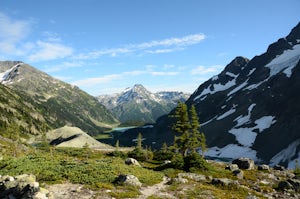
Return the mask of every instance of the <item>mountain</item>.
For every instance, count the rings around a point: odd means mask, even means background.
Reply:
[[[270,165],[281,164],[290,167],[294,167],[296,159],[300,160],[300,67],[300,22],[290,33],[287,37],[280,39],[269,46],[266,52],[250,60],[241,56],[237,57],[230,63],[225,68],[219,75],[213,77],[199,86],[186,102],[187,106],[195,105],[200,121],[202,125],[200,130],[205,133],[209,149],[206,155],[212,156],[232,158],[243,157],[249,157],[258,162],[272,164]],[[131,140],[136,137],[136,133],[140,131],[145,139],[144,144],[158,148],[162,142],[172,143],[173,135],[170,128],[173,119],[167,116],[160,117],[153,128],[142,128],[128,131],[119,136],[120,143],[124,142],[131,145]]]
[[[5,95],[0,102],[10,101],[13,96],[25,104],[24,108],[28,107],[29,109],[22,110],[16,109],[21,104],[17,104],[18,100],[16,100],[16,104],[14,108],[17,111],[9,110],[5,112],[13,112],[13,113],[21,111],[20,116],[30,114],[39,118],[50,128],[58,128],[66,125],[78,127],[92,135],[96,135],[105,129],[119,123],[104,106],[100,104],[96,98],[88,94],[76,87],[56,79],[46,74],[27,64],[19,62],[7,61],[3,62],[0,62],[0,77],[1,83],[5,86],[1,86]],[[9,97],[7,92],[8,92],[14,93]],[[5,116],[1,112],[3,120],[5,120]],[[6,105],[11,103],[5,103],[7,104],[2,106],[7,109]],[[21,125],[22,120],[18,121]],[[5,123],[10,123],[9,121]],[[40,129],[36,131],[37,133]]]
[[[114,115],[118,119],[123,123],[131,124],[138,123],[154,123],[157,118],[163,115],[168,113],[176,106],[178,101],[185,101],[189,95],[181,92],[164,92],[152,93],[146,89],[143,85],[139,84],[135,84],[132,88],[127,88],[122,92],[118,94],[106,95],[98,96],[98,101],[107,107]]]

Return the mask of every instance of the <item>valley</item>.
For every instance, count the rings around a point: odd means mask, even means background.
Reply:
[[[0,198],[13,199],[108,198],[169,199],[196,198],[242,198],[246,199],[267,198],[300,198],[300,92],[300,22],[285,36],[270,44],[264,52],[250,59],[243,56],[236,56],[217,74],[204,81],[193,92],[165,91],[163,85],[168,89],[168,79],[184,71],[192,76],[195,81],[201,79],[200,74],[211,74],[212,68],[205,70],[203,65],[187,72],[188,64],[183,64],[175,70],[175,65],[162,64],[161,67],[148,64],[144,69],[106,75],[109,67],[97,63],[104,75],[99,78],[94,77],[72,83],[67,83],[42,71],[38,67],[22,61],[0,61]],[[73,69],[83,67],[84,63],[80,60],[92,56],[102,56],[110,54],[110,59],[120,59],[113,63],[120,71],[123,63],[118,55],[127,53],[125,57],[131,59],[129,54],[139,51],[138,61],[146,54],[154,55],[170,52],[184,51],[187,46],[196,44],[206,38],[201,33],[180,38],[174,38],[146,43],[125,45],[116,51],[109,49],[84,55],[71,56],[74,62],[63,63]],[[111,94],[92,95],[75,85],[87,86],[122,80],[126,77],[141,81],[138,75],[167,80],[159,86],[145,86],[138,82],[122,91]],[[28,43],[23,49],[44,45],[41,41],[36,44]],[[82,73],[97,73],[89,68]],[[52,48],[59,52],[59,45]],[[154,51],[153,47],[165,47]],[[51,38],[56,42],[61,40],[57,38]],[[176,81],[184,84],[181,78]],[[64,70],[58,67],[54,70]],[[188,53],[182,55],[187,57]]]

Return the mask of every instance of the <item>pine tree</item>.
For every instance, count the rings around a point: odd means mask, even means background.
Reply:
[[[136,148],[140,150],[142,150],[142,135],[143,134],[139,133],[137,139],[137,144]]]
[[[188,110],[187,105],[179,101],[178,105],[175,110],[175,114],[171,116],[176,119],[172,127],[173,131],[178,134],[180,134],[178,136],[174,135],[174,142],[173,149],[175,149],[175,153],[177,148],[185,158],[186,155],[187,156],[188,151],[195,152],[198,147],[200,147],[202,151],[202,156],[204,156],[204,152],[206,151],[206,139],[204,133],[200,133],[199,131],[200,127],[199,119],[194,105],[193,104],[188,112]]]
[[[186,104],[179,102],[175,110],[175,114],[171,117],[174,117],[175,118],[175,122],[172,128],[176,133],[180,134],[175,141],[179,148],[179,151],[183,154],[181,155],[186,156],[189,148],[189,130],[191,126],[189,120],[187,108]]]
[[[201,136],[199,130],[200,126],[198,116],[194,105],[192,105],[190,111],[190,121],[191,125],[190,134],[191,132],[190,137],[189,146],[191,151],[194,152],[196,152],[196,148],[200,146],[201,144]]]
[[[204,154],[206,150],[207,152],[206,142],[206,138],[204,134],[205,133],[200,133],[200,145],[202,153],[202,157],[204,157]]]

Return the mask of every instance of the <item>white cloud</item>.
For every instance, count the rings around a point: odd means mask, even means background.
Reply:
[[[99,85],[97,84],[109,83],[113,81],[118,79],[122,79],[126,77],[138,76],[143,75],[162,76],[173,76],[178,75],[178,72],[166,72],[156,71],[140,70],[136,70],[134,71],[127,71],[122,73],[116,74],[106,75],[101,77],[89,78],[84,79],[73,82],[72,84],[79,86],[91,87],[92,86]]]
[[[157,71],[153,71],[149,73],[154,76],[174,76],[180,74],[177,72],[165,72]]]
[[[40,61],[51,60],[55,59],[62,58],[69,56],[73,53],[73,49],[69,47],[59,43],[53,43],[41,41],[37,41],[36,46],[35,52],[28,57],[29,61],[36,62]]]
[[[124,45],[124,47],[104,49],[100,50],[93,51],[86,53],[81,54],[74,56],[74,58],[79,59],[95,59],[105,55],[111,56],[113,57],[122,54],[126,54],[135,52],[155,54],[166,53],[168,53],[180,50],[184,50],[187,46],[194,45],[199,43],[207,37],[204,34],[200,33],[198,34],[188,35],[183,37],[177,38],[171,38],[160,40],[155,40],[138,44],[132,44]]]
[[[190,72],[191,75],[205,75],[211,73],[215,73],[221,71],[221,70],[223,67],[224,66],[216,65],[214,66],[199,66],[194,69],[193,68]]]
[[[179,38],[171,38],[160,40],[156,40],[139,44],[135,45],[133,45],[134,48],[138,48],[143,49],[155,47],[160,47],[165,46],[163,47],[172,46],[185,46],[197,44],[203,40],[204,40],[206,36],[204,34],[200,33],[201,34],[195,34],[186,36]]]
[[[20,41],[27,37],[31,30],[32,26],[34,22],[33,20],[15,20],[10,18],[4,14],[0,12],[0,52],[6,54],[14,53],[17,54],[21,54],[22,51],[18,50],[17,46]]]

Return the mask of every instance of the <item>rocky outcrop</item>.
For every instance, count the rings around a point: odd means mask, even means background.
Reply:
[[[141,166],[137,160],[133,158],[128,158],[125,160],[125,164],[130,165],[138,166],[141,167]]]
[[[46,199],[51,198],[49,191],[40,187],[38,181],[37,183],[36,178],[34,175],[28,174],[22,174],[24,175],[19,175],[14,177],[10,176],[1,176],[0,179],[0,198],[5,199],[19,198],[26,199]]]
[[[142,184],[136,176],[132,175],[126,175],[122,174],[120,175],[119,175],[115,181],[115,183],[120,184],[121,184],[137,187],[141,187],[142,185]]]
[[[240,158],[233,160],[232,163],[238,165],[239,169],[245,169],[249,170],[254,169],[254,167],[255,165],[253,160],[249,158]]]

